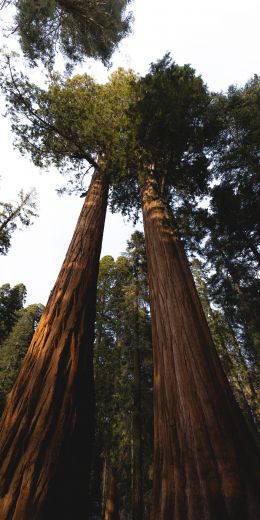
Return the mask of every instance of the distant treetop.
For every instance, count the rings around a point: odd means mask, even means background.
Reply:
[[[130,31],[131,13],[126,14],[126,7],[132,0],[35,0],[0,0],[0,8],[15,6],[14,24],[13,31],[18,33],[21,47],[25,55],[34,66],[39,58],[45,64],[53,64],[56,52],[60,50],[69,63],[82,61],[86,56],[101,59],[104,64],[108,64],[112,54],[119,42]]]

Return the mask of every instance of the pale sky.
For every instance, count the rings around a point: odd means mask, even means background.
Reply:
[[[123,41],[113,58],[113,66],[110,71],[120,66],[133,69],[142,74],[146,73],[151,62],[161,58],[166,52],[170,52],[175,62],[181,65],[188,62],[200,74],[210,89],[215,91],[226,90],[230,84],[242,85],[255,73],[260,73],[260,29],[260,0],[220,0],[213,2],[208,0],[136,0],[132,5],[135,20],[132,29],[132,34]],[[45,304],[57,276],[67,249],[83,202],[79,197],[57,196],[55,190],[64,181],[57,171],[40,172],[12,146],[13,138],[10,131],[8,121],[1,117],[0,123],[1,135],[0,199],[7,201],[15,200],[16,195],[21,188],[27,190],[31,187],[35,187],[38,193],[39,217],[30,228],[14,234],[10,251],[6,257],[0,256],[0,286],[4,283],[24,283],[28,291],[27,304],[39,302]],[[108,214],[106,224],[102,255],[110,254],[116,257],[124,250],[133,229],[130,225],[124,222],[121,216]],[[87,60],[81,70],[93,74],[98,81],[104,81],[108,73],[101,64],[93,64],[93,60]]]

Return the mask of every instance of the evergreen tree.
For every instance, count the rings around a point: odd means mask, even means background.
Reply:
[[[154,359],[154,418],[155,424],[154,447],[154,492],[152,518],[197,519],[202,518],[255,519],[260,511],[257,487],[257,448],[230,389],[219,362],[194,284],[178,229],[168,203],[171,194],[173,208],[176,203],[180,206],[184,197],[192,203],[202,193],[206,194],[208,153],[211,135],[209,98],[202,82],[189,67],[176,67],[167,57],[152,67],[150,73],[140,82],[141,92],[137,110],[139,114],[139,135],[148,155],[148,166],[145,173],[142,191],[142,200],[151,305]]]
[[[60,50],[67,59],[72,62],[80,62],[87,56],[100,59],[107,65],[114,50],[122,38],[128,33],[131,19],[131,15],[126,15],[126,10],[129,0],[105,0],[101,2],[90,0],[36,0],[32,2],[28,0],[2,0],[0,4],[2,8],[14,4],[16,12],[14,21],[18,34],[21,47],[26,57],[30,60],[31,64],[35,64],[36,60],[41,59],[46,64],[53,64],[57,50]]]
[[[47,92],[30,85],[28,81],[17,81],[13,75],[10,81],[10,97],[16,106],[13,110],[14,118],[24,111],[31,123],[20,126],[21,136],[36,165],[52,161],[62,167],[68,160],[73,167],[77,163],[80,178],[85,169],[85,160],[95,170],[71,244],[40,324],[35,334],[3,414],[0,429],[1,452],[0,457],[2,469],[0,484],[1,496],[0,502],[5,515],[31,516],[54,518],[58,516],[79,518],[87,514],[89,504],[87,494],[92,452],[94,425],[94,397],[92,352],[94,336],[95,307],[98,267],[107,202],[109,176],[114,164],[121,168],[128,153],[125,134],[120,131],[126,119],[125,108],[128,103],[128,94],[133,75],[120,70],[107,85],[96,85],[89,76],[77,77],[64,83],[56,76]],[[40,474],[42,479],[37,484],[37,494],[34,487]],[[64,112],[64,102],[69,110]],[[19,398],[23,388],[23,399]],[[23,474],[22,480],[16,477]]]
[[[4,341],[10,333],[14,325],[18,318],[18,311],[23,308],[23,305],[26,298],[26,288],[23,284],[19,284],[11,288],[10,284],[5,284],[0,287],[0,348]]]
[[[122,72],[113,77],[117,80],[103,87],[95,85],[87,76],[77,77],[63,84],[56,77],[48,92],[41,91],[27,81],[13,76],[4,86],[8,93],[15,129],[23,145],[40,165],[43,159],[54,159],[60,166],[65,156],[74,164],[86,159],[92,166],[96,166],[96,158],[100,157],[112,184],[111,202],[114,208],[121,208],[124,213],[130,211],[134,203],[137,211],[141,204],[136,195],[140,187],[146,240],[153,334],[155,374],[155,468],[153,518],[181,518],[185,516],[196,518],[207,515],[213,518],[255,518],[259,510],[256,492],[256,449],[219,363],[191,275],[177,226],[170,209],[176,209],[176,216],[193,210],[201,197],[208,193],[211,178],[208,167],[212,151],[212,138],[216,139],[216,128],[212,121],[211,99],[202,81],[189,66],[179,67],[166,58],[152,67],[150,73],[138,83],[136,91],[134,78],[127,75],[126,87],[118,97],[120,80],[126,77]],[[62,117],[65,102],[72,117],[64,121]],[[31,124],[20,124],[20,114],[26,114]],[[118,112],[113,112],[116,100],[120,100]],[[129,103],[133,105],[134,117],[130,118]]]
[[[259,237],[259,148],[260,144],[259,121],[260,99],[260,78],[256,76],[241,89],[230,87],[226,96],[215,96],[214,102],[218,115],[220,130],[215,148],[213,173],[218,184],[211,189],[211,200],[208,218],[203,224],[208,230],[206,246],[204,253],[211,271],[215,271],[208,280],[214,299],[225,311],[235,331],[237,339],[242,345],[251,366],[256,367],[259,350],[259,342],[260,334],[258,317],[259,313],[259,284],[258,273],[260,256],[258,251]]]
[[[1,465],[0,490],[0,501],[2,514],[7,518],[46,518],[55,519],[59,517],[70,519],[74,516],[79,519],[85,517],[88,511],[88,483],[91,460],[94,429],[94,390],[92,352],[94,337],[96,290],[99,260],[107,202],[107,184],[101,172],[97,171],[94,175],[67,254],[39,325],[35,333],[14,386],[10,394],[0,423]]]
[[[0,352],[0,410],[2,413],[6,400],[6,398],[12,387],[23,359],[28,349],[30,343],[43,311],[43,306],[41,305],[33,304],[16,312],[16,321],[9,335],[1,345]]]
[[[259,376],[249,363],[239,342],[236,336],[236,332],[227,318],[223,310],[219,308],[214,308],[214,304],[210,300],[211,297],[209,288],[207,286],[207,274],[200,261],[197,259],[192,261],[192,271],[196,285],[202,304],[222,365],[231,384],[235,396],[250,426],[254,430],[259,424],[260,414],[257,390],[259,387]]]
[[[11,237],[13,233],[17,228],[19,224],[25,227],[31,225],[31,219],[37,216],[37,207],[35,201],[35,194],[34,190],[27,193],[24,193],[22,189],[19,194],[19,201],[15,204],[4,202],[0,202],[0,254],[4,255],[7,254],[11,244]]]
[[[105,495],[110,494],[111,472],[113,473],[113,483],[117,492],[117,510],[132,512],[134,518],[144,518],[144,506],[148,506],[146,495],[149,489],[151,465],[152,399],[150,333],[150,322],[148,309],[143,238],[141,233],[135,231],[128,245],[127,256],[120,257],[115,261],[110,257],[104,257],[101,262],[98,288],[95,360],[95,374],[97,402],[97,419],[99,446],[102,452],[103,468],[104,505],[103,516],[109,515],[105,507],[106,502]],[[138,296],[136,291],[138,285]]]

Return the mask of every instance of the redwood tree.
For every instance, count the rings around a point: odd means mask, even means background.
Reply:
[[[98,266],[108,194],[109,176],[112,169],[125,162],[125,136],[118,131],[124,124],[129,85],[133,75],[118,71],[106,85],[97,85],[87,74],[64,82],[59,77],[55,77],[47,92],[12,72],[6,85],[13,115],[16,121],[21,147],[29,151],[35,164],[43,166],[51,161],[59,167],[77,167],[78,172],[73,179],[78,188],[86,169],[85,162],[96,169],[67,255],[43,317],[36,332],[13,391],[10,396],[2,421],[0,443],[0,457],[2,470],[0,484],[1,507],[7,518],[84,518],[87,513],[87,489],[94,425],[94,396],[92,354],[94,335],[95,307]]]
[[[260,510],[257,488],[257,450],[243,417],[235,401],[218,359],[192,278],[182,244],[172,224],[172,217],[160,196],[156,179],[149,178],[143,190],[143,213],[147,253],[151,308],[154,356],[154,497],[152,519],[199,519],[257,519]]]
[[[107,201],[108,184],[104,175],[97,170],[92,181],[68,251],[45,311],[31,344],[14,387],[9,397],[0,425],[1,459],[0,501],[2,513],[6,519],[37,518],[85,518],[87,510],[87,489],[94,421],[94,397],[92,351],[93,346],[97,276]]]
[[[184,251],[169,208],[169,203],[176,208],[194,208],[200,196],[206,195],[209,184],[208,166],[210,155],[210,145],[216,130],[212,123],[210,98],[201,80],[189,66],[177,67],[167,57],[152,68],[151,72],[141,83],[135,113],[138,129],[139,146],[126,112],[132,90],[128,90],[120,109],[121,116],[113,118],[114,110],[122,96],[114,89],[109,97],[109,86],[96,86],[87,75],[64,82],[55,79],[48,92],[42,92],[23,81],[12,80],[4,86],[13,105],[14,128],[20,137],[21,146],[30,151],[36,162],[41,163],[42,152],[48,156],[51,144],[56,164],[60,164],[61,151],[65,149],[71,163],[95,155],[102,156],[113,181],[113,204],[127,211],[132,201],[136,201],[137,177],[141,188],[146,241],[153,327],[155,370],[155,476],[153,518],[225,519],[255,518],[259,512],[256,491],[256,468],[257,452],[219,364],[188,266]],[[20,112],[29,116],[30,124],[19,123]],[[124,76],[120,71],[117,87]],[[106,122],[104,134],[100,122]],[[66,102],[66,119],[62,118]],[[62,120],[62,131],[57,131]],[[103,121],[97,116],[104,113]],[[52,132],[44,134],[46,127]],[[68,137],[74,135],[71,143]]]
[[[259,496],[257,490],[258,452],[244,419],[235,401],[217,356],[194,284],[178,229],[169,205],[179,209],[189,204],[191,208],[197,204],[200,195],[207,194],[207,183],[211,180],[207,169],[210,156],[210,141],[214,138],[217,127],[211,119],[212,115],[210,99],[202,82],[189,66],[178,67],[166,56],[162,61],[152,66],[150,73],[142,80],[139,101],[139,135],[147,154],[147,163],[142,179],[142,204],[148,265],[154,356],[154,478],[153,519],[234,519],[256,519],[260,513]]]

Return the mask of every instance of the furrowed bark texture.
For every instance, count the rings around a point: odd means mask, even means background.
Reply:
[[[171,215],[160,197],[156,180],[151,176],[147,181],[142,192],[143,212],[151,305],[154,358],[154,420],[155,424],[154,455],[154,490],[152,520],[255,520],[260,517],[259,497],[257,493],[258,467],[258,452],[242,415],[234,399],[217,357],[183,248],[173,228]]]
[[[94,331],[97,277],[107,202],[108,185],[106,179],[97,171],[92,180],[70,245],[59,275],[14,387],[9,397],[0,426],[0,518],[4,520],[29,520],[86,519],[88,479],[94,427],[94,388],[92,358]]]

